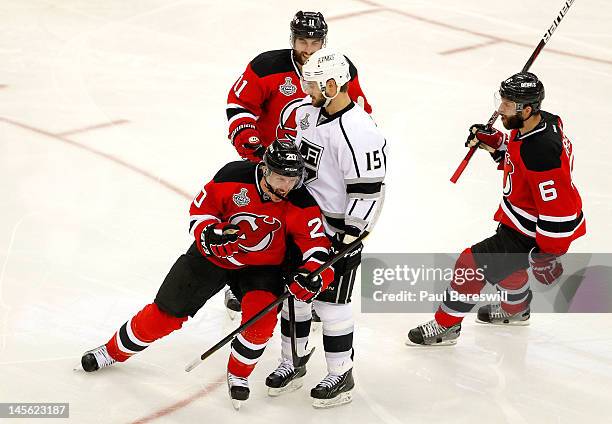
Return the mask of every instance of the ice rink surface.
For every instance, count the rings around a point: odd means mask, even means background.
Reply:
[[[321,411],[311,408],[308,392],[325,374],[320,332],[311,337],[317,351],[310,363],[305,388],[281,398],[268,398],[262,381],[278,362],[280,339],[276,334],[251,378],[251,398],[238,414],[231,408],[224,381],[228,350],[223,349],[191,373],[183,372],[184,365],[234,328],[217,296],[178,332],[167,337],[125,363],[91,375],[73,371],[83,351],[98,346],[154,296],[169,267],[190,242],[187,230],[189,201],[225,162],[237,158],[226,137],[225,101],[228,90],[250,60],[261,51],[288,47],[288,21],[298,9],[323,11],[330,26],[329,45],[343,50],[358,67],[362,86],[374,109],[374,117],[389,141],[387,201],[382,217],[366,248],[368,252],[457,252],[494,232],[491,218],[500,198],[501,178],[486,155],[477,154],[457,186],[447,180],[465,153],[463,144],[469,124],[485,121],[492,112],[492,94],[500,81],[521,68],[561,7],[561,0],[494,2],[481,0],[451,1],[234,1],[2,0],[0,12],[0,402],[69,402],[71,423],[389,423],[541,423],[610,422],[609,402],[612,397],[612,314],[534,314],[530,328],[478,327],[469,316],[456,347],[416,349],[403,346],[407,330],[431,317],[427,314],[359,314],[359,301],[354,306],[357,318],[354,402],[347,406]],[[588,234],[571,246],[574,252],[611,252],[612,223],[608,98],[612,92],[612,3],[602,0],[577,0],[532,69],[546,85],[544,109],[561,115],[576,154],[574,177],[583,197]]]

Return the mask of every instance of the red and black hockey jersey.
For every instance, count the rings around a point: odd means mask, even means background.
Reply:
[[[259,165],[244,160],[226,164],[194,199],[190,208],[190,233],[195,237],[197,248],[213,263],[228,270],[250,265],[280,265],[285,257],[287,240],[291,238],[303,254],[303,260],[320,264],[327,260],[331,243],[324,233],[320,210],[314,199],[304,187],[291,191],[288,196],[288,200],[276,203],[270,200],[259,185],[262,173]],[[239,226],[241,234],[238,241],[241,250],[230,258],[221,258],[207,254],[202,247],[201,240],[203,230],[209,225],[218,222],[229,222]],[[322,274],[324,281],[330,277]],[[314,269],[319,265],[309,267]]]
[[[226,111],[229,124],[229,138],[233,142],[234,138],[240,131],[253,125],[258,130],[261,142],[267,147],[276,138],[294,141],[296,131],[295,110],[306,95],[302,90],[300,80],[300,72],[294,57],[292,48],[263,52],[251,61],[244,72],[238,79],[229,91]],[[362,104],[367,113],[371,113],[372,109],[368,103],[360,86],[356,68],[349,59],[350,74],[351,78],[348,93],[351,99],[358,104]]]
[[[586,230],[581,198],[573,182],[571,173],[574,159],[572,145],[563,132],[563,124],[558,116],[542,111],[540,123],[532,130],[522,135],[516,130],[511,131],[504,162],[503,197],[494,219],[511,227],[528,236],[534,237],[541,252],[559,254],[565,253],[573,240],[585,234]]]

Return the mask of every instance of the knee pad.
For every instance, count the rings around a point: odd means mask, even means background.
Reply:
[[[174,331],[180,329],[188,317],[176,317],[165,312],[160,309],[157,304],[153,303],[146,306],[131,319],[131,329],[137,338],[145,342],[151,342],[169,334]]]
[[[315,309],[321,320],[324,334],[329,334],[338,332],[344,334],[349,330],[352,331],[354,324],[351,304],[336,304],[314,300],[314,304]]]
[[[486,283],[483,272],[476,263],[471,248],[466,248],[460,255],[455,263],[453,280],[451,283],[451,287],[457,292],[475,294],[480,292]]]
[[[247,340],[255,344],[261,344],[266,342],[270,339],[277,321],[277,310],[273,309],[248,328],[242,332],[243,337]],[[254,290],[246,293],[243,298],[241,303],[242,309],[242,323],[244,323],[254,316],[275,300],[278,298],[270,292],[259,290]]]

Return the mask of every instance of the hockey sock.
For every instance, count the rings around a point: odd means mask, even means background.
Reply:
[[[246,378],[250,375],[259,359],[263,353],[267,343],[271,337],[277,321],[277,310],[273,309],[252,325],[234,338],[231,345],[231,352],[228,364],[228,372],[236,376]],[[241,303],[242,307],[242,323],[244,323],[262,310],[277,298],[275,295],[269,292],[260,290],[255,290],[247,293],[243,298]]]
[[[501,295],[505,295],[505,300],[501,302],[501,306],[504,311],[512,315],[520,312],[528,308],[532,297],[530,287],[526,270],[520,270],[513,273],[498,283],[497,288]]]
[[[350,303],[344,304],[335,304],[319,301],[315,301],[315,310],[321,319],[323,336],[323,344],[327,364],[328,372],[334,374],[339,375],[344,373],[353,367],[353,346],[354,320],[352,314],[352,306]]]
[[[128,359],[133,355],[144,350],[154,341],[167,335],[176,330],[181,328],[187,317],[178,318],[160,310],[157,304],[153,303],[146,306],[120,328],[106,344],[109,355],[118,362],[122,362]]]
[[[306,349],[308,342],[312,317],[312,304],[297,301],[293,303],[295,304],[296,335],[296,346],[298,355],[303,357],[306,353]],[[292,359],[289,319],[288,303],[286,300],[283,304],[281,315],[281,333],[282,359]]]
[[[476,303],[459,300],[455,300],[458,294],[479,294],[486,283],[482,271],[478,269],[472,253],[471,248],[466,248],[461,254],[455,263],[453,280],[446,291],[444,300],[438,309],[435,315],[435,319],[440,326],[450,327],[461,322],[466,314],[472,310]]]

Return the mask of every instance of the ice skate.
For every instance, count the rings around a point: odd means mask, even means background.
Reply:
[[[81,365],[84,371],[89,372],[93,372],[98,370],[112,365],[116,363],[116,360],[112,358],[109,354],[105,344],[94,349],[88,351],[83,354],[81,360]]]
[[[242,402],[246,401],[249,397],[250,391],[249,392],[248,382],[247,378],[239,377],[227,372],[227,378],[228,390],[234,409],[238,411],[242,404]]]
[[[495,304],[490,304],[479,308],[477,315],[476,322],[483,324],[514,326],[525,326],[529,325],[530,313],[530,307],[516,314],[510,314],[503,310],[500,303]]]
[[[303,378],[306,373],[306,368],[305,366],[294,368],[291,360],[283,359],[279,366],[267,377],[265,383],[268,388],[268,395],[274,397],[286,393],[292,392],[302,387],[303,383]]]
[[[434,319],[424,324],[420,325],[415,328],[410,330],[408,334],[408,340],[406,341],[406,345],[413,346],[417,345],[430,346],[439,346],[452,345],[456,344],[456,339],[459,337],[461,329],[461,324],[457,324],[451,327],[445,327],[438,324]]]
[[[313,407],[318,408],[326,408],[343,405],[352,401],[352,390],[354,387],[354,382],[352,374],[352,368],[343,374],[339,375],[333,374],[329,374],[315,387],[311,391],[311,397],[313,400]]]
[[[230,288],[226,288],[224,298],[224,303],[228,314],[231,320],[234,320],[236,316],[241,310],[241,305],[240,303],[233,293]]]

